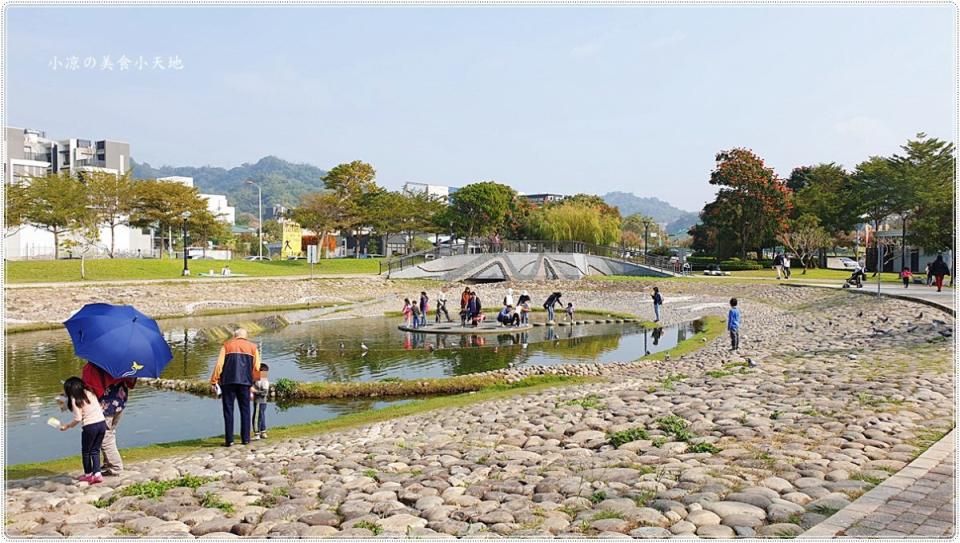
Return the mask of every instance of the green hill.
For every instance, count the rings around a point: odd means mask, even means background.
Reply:
[[[289,162],[274,156],[267,156],[252,164],[246,163],[230,169],[210,166],[194,167],[181,167],[169,166],[153,167],[147,163],[138,163],[132,160],[134,178],[146,179],[171,176],[186,176],[194,178],[194,185],[203,193],[226,195],[230,204],[235,206],[239,212],[247,212],[256,215],[258,205],[256,188],[245,183],[248,178],[260,184],[263,194],[264,215],[268,217],[273,205],[278,204],[288,207],[295,207],[303,194],[323,190],[322,178],[327,171],[308,164],[298,164]]]
[[[635,213],[639,213],[652,218],[659,223],[667,223],[666,229],[668,234],[679,234],[686,233],[689,228],[700,221],[698,213],[686,211],[675,207],[670,204],[655,197],[639,197],[631,193],[619,192],[611,192],[602,196],[603,200],[610,205],[617,206],[624,217]]]

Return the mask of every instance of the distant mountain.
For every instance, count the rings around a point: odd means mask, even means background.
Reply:
[[[635,213],[640,213],[652,218],[659,223],[667,223],[667,233],[672,234],[686,233],[688,229],[699,221],[699,213],[691,212],[677,208],[666,202],[655,197],[639,197],[631,193],[619,192],[610,192],[601,197],[607,204],[618,207],[622,216],[626,217]]]
[[[230,169],[209,166],[195,167],[162,166],[155,168],[146,163],[138,163],[132,160],[134,178],[146,179],[171,176],[186,176],[194,178],[194,185],[203,193],[226,195],[230,205],[237,207],[238,212],[247,212],[256,215],[258,208],[258,198],[256,188],[244,182],[248,179],[256,181],[261,187],[263,195],[263,205],[265,218],[270,216],[269,212],[276,203],[291,208],[298,204],[302,195],[324,189],[322,179],[326,171],[308,164],[298,164],[289,162],[274,156],[267,156],[252,164],[246,163]]]

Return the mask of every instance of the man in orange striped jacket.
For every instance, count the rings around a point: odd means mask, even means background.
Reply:
[[[241,327],[234,331],[234,337],[224,343],[219,353],[217,362],[210,379],[211,387],[220,386],[225,428],[225,446],[232,447],[234,435],[234,400],[239,406],[242,444],[247,445],[250,441],[251,422],[250,399],[250,389],[254,382],[259,379],[260,369],[260,354],[256,345],[247,339],[247,331]]]

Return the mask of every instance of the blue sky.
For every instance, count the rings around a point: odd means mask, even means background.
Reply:
[[[395,189],[407,180],[454,185],[495,179],[527,192],[598,193],[619,190],[660,197],[682,208],[698,210],[715,192],[707,183],[716,151],[736,146],[750,147],[785,176],[796,165],[835,161],[849,167],[871,155],[892,153],[919,130],[951,141],[955,132],[954,8],[950,6],[684,6],[628,7],[395,7],[231,8],[7,7],[6,124],[43,129],[52,137],[105,138],[131,142],[133,158],[153,164],[233,166],[269,155],[324,167],[359,158],[375,165],[380,183]],[[182,70],[117,69],[118,57],[166,60],[176,54],[183,62]],[[79,70],[52,69],[54,58],[64,63],[71,55],[80,58]],[[116,64],[113,72],[99,69],[106,54]],[[97,68],[84,69],[82,61],[95,56]]]

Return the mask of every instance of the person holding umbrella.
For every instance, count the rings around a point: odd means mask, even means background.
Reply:
[[[86,305],[69,319],[64,324],[71,338],[77,356],[88,361],[78,381],[95,396],[106,428],[101,445],[97,446],[98,465],[101,447],[104,458],[104,474],[119,474],[123,468],[122,460],[116,445],[116,429],[127,400],[128,390],[136,385],[136,377],[158,377],[172,358],[172,353],[156,322],[131,306],[96,303]]]
[[[110,476],[119,475],[123,469],[123,461],[116,444],[116,429],[120,421],[130,390],[136,386],[136,378],[116,378],[92,363],[87,362],[82,371],[81,378],[84,385],[95,394],[98,400],[103,413],[106,425],[106,430],[101,447],[103,458],[103,475]]]
[[[256,344],[247,339],[247,329],[237,328],[234,332],[234,337],[226,341],[220,349],[216,365],[210,379],[211,387],[221,396],[225,428],[225,447],[232,447],[234,437],[234,401],[239,405],[241,441],[243,445],[249,445],[251,438],[250,388],[260,377],[260,354]]]

